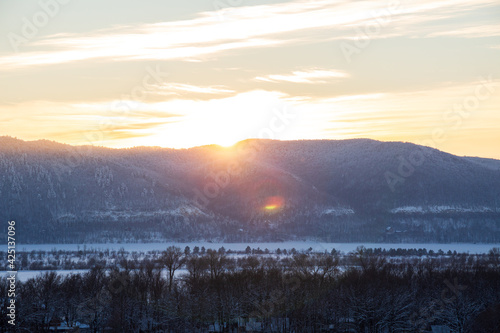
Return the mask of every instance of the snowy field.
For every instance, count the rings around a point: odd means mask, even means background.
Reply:
[[[84,274],[90,271],[86,269],[81,270],[37,270],[17,271],[17,280],[22,282],[26,282],[27,280],[49,272],[54,272],[58,274],[58,275],[67,276],[71,274]],[[187,269],[179,269],[175,272],[175,276],[178,278],[188,273]],[[167,279],[168,275],[168,271],[164,268],[162,271],[162,277]],[[8,276],[6,272],[0,272],[0,276]]]
[[[24,282],[31,278],[33,278],[39,275],[43,274],[47,272],[54,272],[60,275],[66,276],[70,274],[82,274],[87,272],[90,270],[54,270],[48,271],[50,270],[35,270],[33,271],[18,271],[17,274],[17,280],[20,281]],[[7,276],[7,272],[3,275]]]
[[[16,247],[17,252],[44,251],[61,250],[65,251],[92,250],[104,250],[108,249],[117,251],[123,249],[128,252],[140,252],[145,253],[149,251],[162,251],[171,246],[176,246],[182,249],[188,246],[192,249],[196,246],[207,249],[218,249],[223,247],[227,250],[238,251],[245,251],[248,245],[253,249],[259,248],[263,250],[267,249],[272,252],[278,249],[285,249],[289,250],[294,248],[298,251],[305,250],[312,248],[314,252],[329,252],[334,248],[338,251],[346,253],[356,250],[357,247],[362,246],[369,248],[398,249],[396,248],[409,249],[419,249],[423,248],[436,252],[440,250],[445,252],[452,251],[456,251],[460,253],[481,254],[488,253],[493,247],[500,247],[500,244],[469,244],[465,243],[453,244],[436,244],[414,243],[410,244],[394,243],[325,243],[309,241],[291,241],[287,242],[257,243],[223,243],[203,242],[181,243],[174,242],[156,243],[121,243],[99,244],[34,244],[24,245],[18,244]],[[17,278],[20,281],[26,281],[43,273],[52,271],[38,270],[28,271],[18,271]],[[56,270],[57,274],[64,275],[86,273],[86,269],[77,269],[73,270]],[[177,270],[175,276],[180,276],[188,272],[184,269]],[[166,279],[166,270],[162,273]],[[234,253],[233,256],[239,256]]]
[[[288,250],[294,248],[299,251],[311,248],[316,252],[330,251],[334,248],[339,251],[346,253],[354,250],[359,246],[364,246],[367,248],[372,248],[395,249],[400,248],[405,249],[422,248],[435,251],[442,250],[446,252],[449,250],[465,253],[476,254],[486,253],[494,247],[500,247],[500,244],[470,244],[466,243],[446,244],[410,243],[328,243],[309,241],[288,241],[290,242],[250,243],[221,243],[203,242],[181,243],[172,242],[158,243],[119,243],[97,244],[31,244],[27,245],[17,244],[16,248],[18,252],[25,251],[41,250],[45,251],[58,250],[72,251],[97,249],[98,250],[118,250],[123,249],[129,252],[136,252],[161,251],[170,246],[176,246],[182,249],[188,246],[192,249],[196,246],[216,250],[223,246],[226,250],[239,251],[244,251],[248,245],[252,248],[268,249],[274,251],[279,248]]]

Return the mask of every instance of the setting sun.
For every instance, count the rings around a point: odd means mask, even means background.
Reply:
[[[228,147],[241,140],[256,138],[287,140],[368,138],[385,141],[405,141],[430,146],[454,154],[499,158],[500,90],[498,23],[498,2],[485,0],[440,2],[426,0],[418,4],[386,4],[376,1],[324,1],[245,2],[214,10],[200,4],[163,1],[144,5],[140,2],[114,6],[93,2],[73,2],[59,7],[61,18],[52,15],[43,27],[31,19],[46,16],[41,7],[39,13],[27,13],[23,2],[7,2],[0,12],[5,38],[0,41],[0,95],[0,134],[27,140],[47,139],[74,145],[89,145],[122,148],[140,146],[183,148],[214,144]],[[101,12],[104,19],[90,20],[83,15],[94,10]],[[434,16],[436,12],[446,13],[443,17]],[[422,56],[422,50],[433,57]]]

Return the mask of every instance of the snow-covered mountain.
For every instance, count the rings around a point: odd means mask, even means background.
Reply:
[[[205,239],[240,241],[315,238],[332,241],[463,241],[500,242],[500,160],[455,156],[431,148],[398,142],[382,142],[364,139],[336,141],[325,140],[305,141],[246,140],[228,148],[209,146],[180,150],[145,147],[129,149],[114,149],[91,147],[77,147],[46,141],[27,142],[8,137],[0,137],[0,216],[1,220],[16,219],[24,242],[51,242],[147,240],[173,239],[180,240]]]

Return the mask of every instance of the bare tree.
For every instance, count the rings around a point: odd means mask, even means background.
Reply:
[[[175,271],[182,267],[185,261],[184,255],[180,248],[172,246],[169,246],[166,251],[163,251],[161,259],[162,264],[168,269],[168,273],[169,281],[168,290],[171,292],[174,278]]]
[[[460,333],[469,332],[474,322],[474,320],[484,309],[484,305],[480,300],[471,297],[465,293],[459,293],[448,299],[444,300],[444,306],[438,317],[441,320],[455,332]]]
[[[228,262],[226,255],[220,252],[219,252],[212,250],[207,250],[207,255],[208,263],[210,271],[210,275],[212,279],[217,279],[224,271],[227,267],[226,266]]]

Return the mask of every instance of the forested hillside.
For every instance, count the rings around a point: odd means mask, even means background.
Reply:
[[[20,242],[68,242],[186,240],[207,239],[233,241],[272,240],[310,238],[332,241],[383,241],[500,242],[500,161],[467,157],[459,157],[430,148],[407,143],[366,140],[322,141],[296,141],[246,140],[230,148],[207,146],[181,150],[147,147],[127,149],[113,149],[83,146],[77,147],[46,141],[27,142],[8,137],[0,137],[0,220],[16,220]]]

